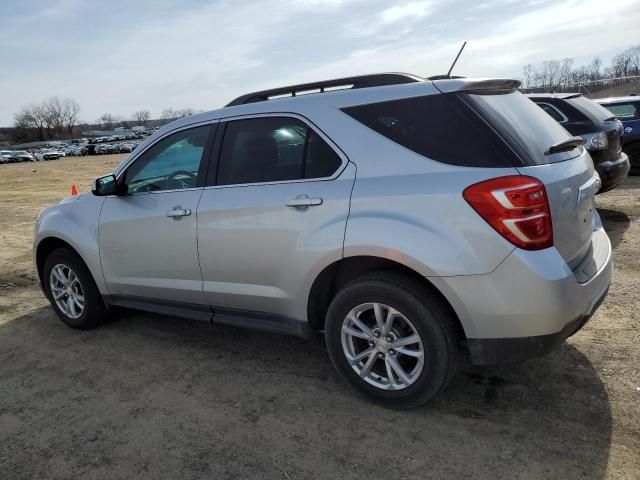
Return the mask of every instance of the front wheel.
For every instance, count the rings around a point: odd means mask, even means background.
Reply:
[[[91,329],[99,325],[105,316],[106,311],[100,294],[90,272],[80,257],[70,249],[61,248],[52,252],[46,259],[43,272],[43,282],[46,295],[57,314],[65,324],[73,328],[82,329]]]
[[[452,315],[440,298],[407,276],[393,272],[381,272],[366,275],[350,283],[335,296],[328,310],[325,327],[327,348],[331,359],[338,373],[359,392],[388,407],[400,409],[413,408],[425,403],[446,387],[456,370],[458,349]]]

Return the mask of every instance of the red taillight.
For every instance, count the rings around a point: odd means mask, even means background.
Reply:
[[[553,246],[553,237],[551,215],[545,188],[542,182],[532,177],[524,176],[506,176],[492,179],[469,186],[464,190],[463,195],[465,199],[477,213],[499,233],[517,247],[528,250],[539,250]]]

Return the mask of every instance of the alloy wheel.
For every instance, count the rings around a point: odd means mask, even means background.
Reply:
[[[343,321],[341,336],[343,352],[352,369],[369,384],[384,390],[401,390],[410,386],[418,379],[424,368],[424,346],[416,328],[407,317],[393,307],[380,303],[366,303],[353,308]]]
[[[85,306],[85,301],[83,288],[77,275],[69,266],[62,264],[57,264],[51,269],[50,278],[50,284],[51,294],[57,306],[63,314],[72,319],[77,319],[83,314]]]

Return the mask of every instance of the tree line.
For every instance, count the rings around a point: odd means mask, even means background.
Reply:
[[[78,102],[73,99],[67,98],[61,99],[57,97],[53,97],[38,104],[22,107],[20,111],[14,115],[14,126],[18,137],[29,137],[42,140],[64,136],[70,136],[73,132],[74,127],[78,124],[80,108]]]
[[[119,126],[128,128],[135,125],[162,124],[184,117],[200,112],[192,108],[176,109],[171,108],[163,110],[159,119],[152,120],[150,111],[145,109],[134,112],[130,118],[110,113],[104,113],[93,123],[79,121],[81,108],[78,102],[71,98],[52,97],[37,104],[23,106],[14,116],[14,123],[11,132],[11,139],[15,142],[24,142],[54,140],[71,138],[78,135],[82,129],[110,130]]]
[[[522,71],[524,88],[541,88],[552,91],[561,87],[566,87],[610,79],[636,76],[640,76],[640,44],[627,49],[613,57],[609,66],[604,67],[601,58],[596,56],[589,64],[574,67],[572,58],[565,58],[561,60],[553,60],[545,61],[538,65],[526,64]]]

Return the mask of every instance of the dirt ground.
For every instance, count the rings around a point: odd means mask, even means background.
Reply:
[[[334,373],[322,342],[289,338],[134,312],[125,313],[97,330],[82,333],[63,326],[46,303],[37,286],[31,263],[31,241],[35,216],[40,209],[67,196],[73,181],[85,192],[92,178],[111,170],[123,156],[102,156],[0,166],[0,479],[46,478],[171,479],[221,478],[322,479],[484,478],[488,479],[597,478],[640,479],[640,177],[632,178],[623,186],[598,198],[599,209],[614,246],[614,279],[608,298],[588,325],[551,356],[514,365],[484,369],[464,365],[448,389],[429,406],[409,412],[386,411],[356,396]]]

